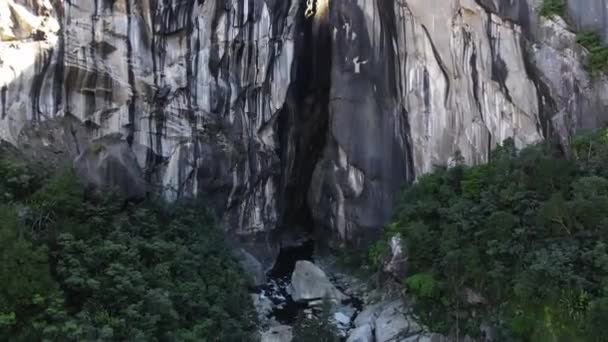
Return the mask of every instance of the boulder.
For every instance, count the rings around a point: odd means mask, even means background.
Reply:
[[[80,179],[89,186],[106,191],[115,191],[123,195],[128,198],[141,198],[145,196],[149,189],[142,170],[139,165],[136,157],[128,143],[120,138],[120,135],[112,135],[97,140],[92,143],[75,159],[74,164],[76,172]]]
[[[330,281],[324,271],[311,262],[307,261],[297,261],[294,271],[291,278],[290,292],[294,301],[299,302],[305,302],[327,298],[335,302],[341,302],[347,298],[344,294],[337,289]]]
[[[273,327],[266,331],[262,333],[261,338],[261,342],[290,342],[293,338],[293,334],[292,327],[283,325]]]
[[[383,307],[383,303],[377,303],[366,307],[357,316],[354,321],[355,326],[358,327],[366,325],[370,325],[373,329],[375,321],[381,312]]]
[[[365,325],[360,326],[353,330],[350,334],[346,342],[373,342],[373,332],[372,328],[369,324],[365,324]]]
[[[385,342],[392,341],[398,338],[407,338],[420,333],[422,329],[419,324],[415,323],[408,315],[408,310],[400,299],[387,305],[382,311],[375,322],[375,334],[376,342]]]

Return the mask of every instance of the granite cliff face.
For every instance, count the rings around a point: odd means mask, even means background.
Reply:
[[[448,165],[458,151],[468,163],[483,163],[494,146],[509,137],[520,147],[550,137],[558,137],[565,145],[576,130],[601,126],[608,120],[608,83],[605,78],[591,79],[582,66],[587,52],[577,44],[572,29],[595,29],[608,37],[607,0],[568,1],[570,21],[540,19],[536,12],[542,0],[282,0],[5,0],[0,5],[0,137],[33,156],[51,161],[75,160],[80,173],[96,185],[104,185],[104,174],[109,185],[131,184],[128,193],[134,195],[158,190],[170,201],[185,196],[204,196],[222,216],[229,230],[246,240],[271,232],[314,226],[338,243],[361,243],[377,233],[389,215],[398,188],[438,165]],[[131,171],[109,173],[108,163]]]

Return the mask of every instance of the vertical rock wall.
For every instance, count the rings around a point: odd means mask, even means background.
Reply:
[[[215,207],[232,233],[245,237],[280,229],[289,230],[299,225],[316,226],[324,237],[333,236],[332,241],[362,243],[377,235],[390,214],[398,188],[437,166],[448,165],[457,152],[469,163],[485,163],[493,146],[510,137],[520,147],[557,135],[565,145],[577,130],[602,126],[608,118],[608,83],[605,78],[591,79],[582,67],[587,52],[576,44],[573,29],[606,30],[606,0],[568,1],[570,22],[538,18],[539,0],[214,0],[6,0],[0,3],[0,138],[39,158],[60,161],[86,155],[92,166],[91,146],[108,141],[126,156],[111,160],[137,160],[134,175],[142,174],[151,190],[161,192],[169,201],[188,196],[203,196]]]

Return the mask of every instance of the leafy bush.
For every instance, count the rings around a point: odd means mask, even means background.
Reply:
[[[11,206],[0,206],[0,265],[0,285],[0,337],[3,341],[13,336],[27,336],[31,325],[31,320],[43,311],[38,304],[45,298],[51,296],[57,289],[51,277],[46,246],[36,246],[21,236],[19,227],[17,214]]]
[[[577,35],[577,42],[587,49],[589,53],[586,63],[586,67],[593,77],[608,71],[608,46],[604,44],[600,35],[595,32],[585,32]]]
[[[439,295],[440,289],[440,283],[436,280],[432,274],[424,273],[418,273],[404,279],[404,283],[407,287],[416,297],[421,298],[429,299],[430,298],[435,298]]]
[[[607,341],[601,331],[605,324],[608,283],[608,130],[578,136],[572,143],[570,160],[546,145],[533,146],[518,152],[510,140],[494,151],[489,164],[469,167],[461,165],[421,177],[417,183],[405,189],[400,197],[394,219],[386,228],[386,241],[394,234],[401,234],[410,252],[409,264],[412,275],[404,280],[404,285],[415,299],[419,315],[433,330],[454,334],[458,326],[460,333],[479,337],[481,324],[488,321],[498,327],[504,339],[532,341]],[[470,293],[478,293],[480,298],[471,298]]]
[[[551,18],[555,16],[563,16],[565,12],[565,5],[564,0],[543,0],[540,9],[540,15],[547,18]]]
[[[15,200],[20,200],[34,191],[39,184],[38,176],[23,162],[9,159],[0,159],[0,200],[5,203]]]
[[[17,186],[9,187],[13,198],[22,200],[0,207],[0,301],[0,340],[21,341],[51,340],[60,341],[244,341],[254,340],[253,310],[246,289],[246,283],[210,213],[199,203],[182,203],[170,206],[151,200],[136,204],[127,204],[118,198],[89,194],[79,183],[71,170],[46,181],[34,194],[28,182],[16,182]]]

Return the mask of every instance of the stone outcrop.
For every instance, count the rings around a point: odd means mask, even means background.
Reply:
[[[289,342],[293,339],[293,335],[292,328],[288,326],[277,326],[272,328],[265,332],[261,336],[261,342]]]
[[[400,299],[388,299],[365,307],[358,315],[354,322],[356,326],[349,333],[347,342],[445,342],[458,340],[440,334],[430,333],[428,328],[420,324],[410,307]],[[465,340],[473,340],[467,337]]]
[[[608,119],[608,84],[605,77],[589,78],[583,66],[587,52],[576,43],[574,30],[595,29],[607,37],[607,0],[567,0],[570,21],[540,19],[537,14],[541,0],[279,0],[71,0],[7,0],[0,2],[0,138],[43,160],[87,159],[88,146],[108,136],[121,136],[121,149],[128,148],[137,165],[129,162],[130,174],[142,174],[146,185],[171,200],[191,196],[204,196],[222,218],[231,235],[245,239],[300,225],[316,226],[331,242],[364,244],[377,234],[390,214],[397,189],[438,165],[446,165],[457,152],[469,163],[486,162],[492,147],[510,137],[521,147],[556,135],[566,145],[577,130],[602,126]]]
[[[290,290],[293,300],[297,302],[307,302],[326,299],[340,303],[347,298],[344,294],[339,291],[331,282],[324,271],[311,262],[307,261],[298,261],[291,278],[291,285]]]
[[[361,326],[354,329],[351,333],[346,341],[347,342],[373,342],[372,327],[371,329],[370,325],[366,324],[366,325]]]
[[[399,301],[395,301],[385,307],[376,320],[374,325],[375,341],[380,342],[386,342],[403,339],[415,336],[422,332],[422,327],[407,315],[410,311]]]
[[[77,175],[89,185],[99,189],[121,193],[128,198],[143,198],[148,191],[148,186],[144,178],[143,171],[140,169],[135,155],[126,142],[118,136],[113,136],[109,135],[90,144],[74,161],[74,167]]]
[[[251,286],[259,286],[263,285],[266,281],[266,273],[262,263],[244,249],[241,248],[234,251],[235,256],[239,263],[242,269],[245,273],[251,282]]]

